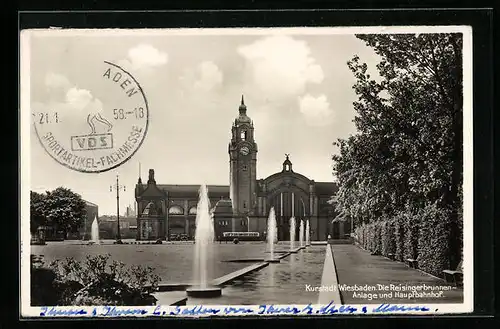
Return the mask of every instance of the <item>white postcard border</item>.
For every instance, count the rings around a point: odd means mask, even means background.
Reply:
[[[473,311],[473,159],[473,120],[472,87],[472,28],[468,26],[392,26],[390,27],[311,27],[289,28],[214,28],[194,29],[190,28],[174,29],[62,29],[58,28],[25,30],[21,31],[20,42],[20,88],[21,92],[20,117],[21,121],[20,152],[21,163],[20,168],[20,214],[21,226],[20,243],[21,269],[20,274],[21,317],[39,317],[43,308],[30,306],[30,236],[29,221],[30,207],[29,203],[30,195],[31,156],[30,125],[31,120],[30,101],[31,92],[30,87],[30,39],[32,35],[48,37],[73,36],[86,36],[99,34],[101,36],[150,35],[264,35],[274,34],[305,35],[361,34],[428,33],[463,33],[463,41],[463,162],[464,166],[463,177],[463,228],[464,300],[462,304],[435,304],[421,305],[429,308],[429,312],[418,311],[388,312],[382,314],[436,314],[467,313]],[[162,306],[162,310],[167,311],[164,316],[168,316],[169,312],[176,312],[176,307]],[[94,307],[77,307],[89,311],[91,317]],[[359,309],[365,306],[372,309],[373,305],[351,305]],[[259,309],[258,305],[251,306],[245,305],[240,307]],[[193,306],[180,306],[179,309],[189,309]],[[62,310],[70,309],[75,307],[56,307]],[[141,307],[153,312],[154,307]],[[116,307],[116,309],[130,309],[130,307]],[[418,304],[408,304],[407,307],[414,307]],[[321,305],[313,305],[319,309]],[[218,307],[213,305],[208,307],[213,308]],[[295,305],[298,309],[302,305]],[[148,314],[139,316],[152,316]],[[268,316],[272,314],[262,314]]]

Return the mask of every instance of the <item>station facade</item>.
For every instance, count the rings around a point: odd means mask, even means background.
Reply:
[[[290,240],[289,222],[292,216],[296,218],[297,223],[301,220],[309,220],[311,240],[326,240],[329,234],[332,238],[341,238],[350,233],[350,222],[335,222],[336,213],[333,205],[329,202],[338,189],[334,182],[317,182],[300,173],[294,171],[290,156],[286,154],[280,170],[266,178],[258,179],[256,170],[258,148],[254,136],[254,123],[247,114],[247,108],[242,97],[238,116],[231,126],[232,136],[228,144],[230,185],[208,185],[207,189],[214,216],[215,233],[217,237],[226,232],[258,232],[264,238],[267,228],[267,220],[270,210],[274,207],[278,229],[278,240]],[[154,169],[150,169],[147,182],[143,183],[140,176],[135,189],[135,196],[137,204],[137,240],[168,239],[173,236],[182,234],[194,240],[199,185],[187,185],[157,184],[154,175]],[[299,226],[297,224],[297,240]]]

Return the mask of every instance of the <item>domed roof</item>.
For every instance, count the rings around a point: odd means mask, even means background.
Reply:
[[[236,123],[252,123],[251,118],[248,117],[246,113],[247,108],[245,104],[244,103],[244,98],[242,94],[241,103],[239,107],[239,115],[236,119]]]
[[[239,111],[246,111],[247,108],[245,104],[244,103],[244,99],[242,94],[242,96],[241,103],[239,107]]]
[[[238,124],[239,123],[251,123],[251,118],[249,118],[246,114],[244,115],[239,115],[236,120]]]

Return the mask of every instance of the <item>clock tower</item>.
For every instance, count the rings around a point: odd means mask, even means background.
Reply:
[[[233,210],[235,214],[248,215],[253,215],[256,210],[257,197],[256,194],[256,175],[257,145],[254,140],[254,129],[253,122],[247,115],[247,109],[242,96],[239,108],[239,116],[234,120],[231,131],[232,137],[228,149],[230,161],[230,195],[233,205]]]

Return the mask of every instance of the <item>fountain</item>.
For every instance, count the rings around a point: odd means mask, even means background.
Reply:
[[[304,221],[302,220],[300,221],[299,232],[299,243],[301,248],[305,247],[304,246]]]
[[[310,224],[308,219],[306,222],[305,233],[306,237],[305,235],[305,240],[306,246],[310,246]]]
[[[95,218],[91,226],[91,240],[93,244],[100,244],[99,229],[99,224],[97,218],[97,216],[95,216]]]
[[[280,262],[280,260],[274,258],[274,245],[276,241],[277,237],[277,226],[275,212],[274,207],[273,206],[270,210],[267,226],[267,239],[268,247],[270,255],[270,259],[266,260],[268,262],[274,263],[276,262]]]
[[[206,185],[201,185],[199,192],[199,199],[197,207],[196,220],[195,243],[194,270],[193,286],[189,287],[186,291],[187,295],[193,297],[200,297],[207,298],[220,296],[222,292],[221,288],[209,285],[209,280],[212,273],[208,273],[212,270],[214,235],[213,218],[210,212],[210,202],[208,197],[208,193]]]
[[[295,243],[296,225],[295,217],[291,217],[290,220],[290,252],[294,252]]]

